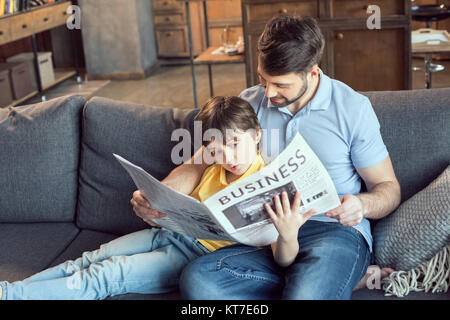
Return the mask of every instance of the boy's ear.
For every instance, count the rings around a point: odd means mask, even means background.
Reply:
[[[259,129],[257,130],[256,131],[256,138],[255,136],[256,140],[256,143],[259,143],[261,141],[262,135],[262,131],[263,130]]]

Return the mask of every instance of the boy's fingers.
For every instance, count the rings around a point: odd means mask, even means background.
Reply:
[[[298,210],[300,207],[301,199],[301,195],[299,191],[297,190],[294,197],[292,209],[293,212],[298,212]]]
[[[139,205],[145,207],[150,208],[150,203],[144,196],[140,190],[138,190],[133,193],[133,198],[138,204]]]
[[[151,209],[149,207],[141,205],[139,202],[134,199],[131,199],[130,202],[132,205],[134,210],[140,212],[138,213],[147,212]]]
[[[268,203],[265,203],[264,206],[267,212],[272,220],[275,221],[277,218],[275,213]]]
[[[137,202],[136,200],[132,199],[131,198],[130,202],[133,207],[133,210],[136,212],[139,207],[141,207]]]
[[[135,199],[131,199],[130,202],[133,206],[133,210],[139,217],[149,219],[153,219],[165,217],[166,215],[150,207],[140,205]]]
[[[280,199],[279,195],[277,194],[276,196],[275,194],[274,201],[276,212],[279,215],[283,215],[283,210]]]
[[[281,195],[282,199],[282,204],[283,212],[286,213],[290,213],[291,206],[289,200],[288,195],[286,191],[283,191]]]
[[[150,208],[149,210],[151,214],[155,215],[156,218],[162,218],[166,216],[167,215],[163,213],[158,211],[155,209]]]

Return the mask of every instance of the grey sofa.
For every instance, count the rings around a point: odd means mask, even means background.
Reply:
[[[81,96],[67,96],[39,104],[20,107],[10,110],[0,108],[0,280],[14,281],[23,279],[39,271],[67,260],[77,258],[83,251],[95,249],[101,244],[124,234],[149,227],[135,216],[129,201],[136,186],[112,155],[116,153],[141,166],[157,178],[162,179],[176,166],[170,162],[170,150],[178,142],[170,140],[173,129],[181,127],[192,130],[192,121],[197,111],[155,107],[122,102],[95,97],[86,102]],[[402,200],[404,201],[426,186],[450,164],[450,105],[450,88],[441,89],[387,92],[367,92],[381,123],[381,130],[402,188]],[[156,295],[129,294],[113,297],[109,299],[178,299],[180,295],[176,292]],[[352,299],[399,299],[394,297],[384,297],[382,290],[363,289],[355,292]],[[439,294],[411,293],[403,299],[450,299],[450,292]]]

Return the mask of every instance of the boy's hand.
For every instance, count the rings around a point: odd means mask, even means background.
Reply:
[[[145,222],[154,227],[160,227],[156,224],[151,220],[165,217],[166,215],[156,210],[151,208],[150,202],[148,201],[140,190],[138,190],[133,193],[133,198],[129,201],[133,206],[133,210],[137,216],[141,218]]]
[[[265,204],[266,210],[279,233],[279,237],[284,241],[297,241],[298,233],[299,228],[315,213],[318,211],[314,210],[310,210],[302,214],[299,214],[299,210],[301,201],[300,191],[296,192],[292,205],[289,202],[287,192],[283,191],[281,194],[281,201],[279,195],[274,195],[274,203],[276,212],[275,213],[268,203]]]

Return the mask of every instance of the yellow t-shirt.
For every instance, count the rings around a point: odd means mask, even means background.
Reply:
[[[221,165],[217,164],[212,165],[206,169],[199,184],[190,195],[191,196],[202,202],[209,198],[211,196],[230,185],[247,177],[263,168],[265,164],[260,154],[258,154],[254,161],[243,175],[236,180],[230,183],[227,182],[225,169]],[[228,241],[208,240],[198,239],[200,243],[212,252],[220,248],[235,243]]]

